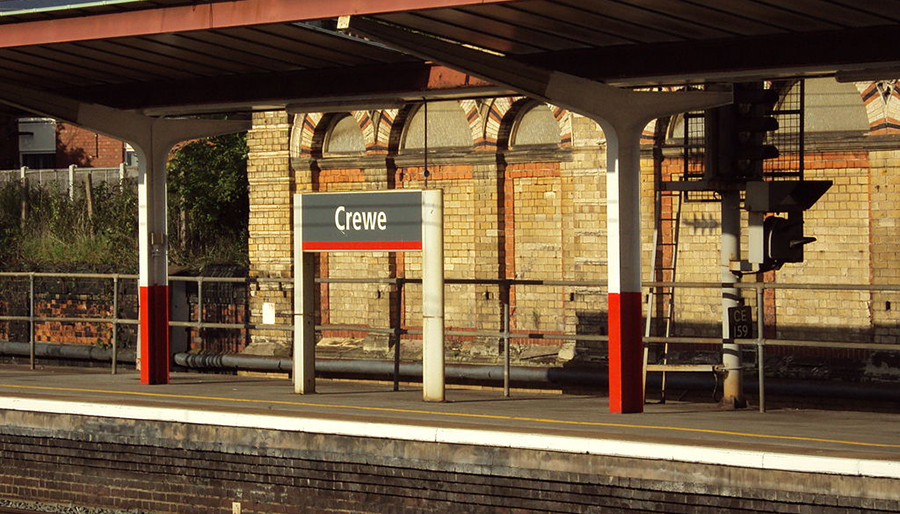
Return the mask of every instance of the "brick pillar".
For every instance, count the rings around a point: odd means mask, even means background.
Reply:
[[[502,175],[497,164],[481,164],[474,168],[473,214],[475,230],[473,243],[475,276],[482,279],[505,279],[504,253],[501,244],[506,236],[503,214],[503,186]],[[505,298],[500,285],[477,285],[475,292],[475,328],[479,330],[496,331],[501,330],[502,306]],[[483,342],[497,351],[497,338],[484,338]]]
[[[247,137],[249,150],[248,163],[248,174],[250,203],[249,226],[249,242],[250,276],[260,278],[292,278],[292,194],[294,189],[289,154],[290,129],[289,118],[285,111],[254,113],[252,128]],[[261,283],[250,285],[250,307],[251,323],[261,324],[264,303],[274,304],[276,316],[275,324],[286,325],[291,324],[292,306],[292,283]],[[250,344],[244,353],[290,356],[292,337],[290,332],[259,328],[250,331]]]

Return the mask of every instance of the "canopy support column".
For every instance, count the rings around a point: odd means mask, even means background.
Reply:
[[[249,122],[241,121],[154,118],[134,113],[7,84],[0,86],[0,102],[40,115],[56,118],[129,143],[135,150],[138,157],[139,281],[139,304],[141,379],[142,384],[167,384],[169,377],[169,329],[168,318],[166,165],[168,154],[172,147],[182,141],[249,130]]]

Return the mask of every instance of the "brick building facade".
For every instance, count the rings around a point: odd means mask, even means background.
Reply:
[[[14,169],[24,166],[34,169],[56,169],[70,166],[102,168],[116,167],[125,162],[130,165],[133,152],[124,142],[80,127],[46,118],[22,118],[6,115],[0,115],[0,169]],[[40,145],[34,146],[35,140],[40,140]]]
[[[529,342],[551,353],[564,341],[553,334],[604,334],[606,329],[606,250],[605,139],[597,124],[581,116],[522,98],[494,98],[431,103],[427,129],[421,104],[391,110],[342,113],[257,113],[249,136],[250,244],[251,273],[256,276],[286,278],[291,275],[291,196],[294,192],[434,188],[444,190],[446,278],[482,282],[447,284],[446,317],[448,331],[499,331],[502,323],[502,304],[509,302],[513,332],[543,334]],[[819,240],[808,247],[806,260],[759,278],[777,284],[819,283],[866,285],[900,284],[900,255],[893,244],[900,207],[900,128],[900,92],[894,82],[839,84],[829,79],[807,80],[805,178],[834,180],[833,188],[806,215],[806,231]],[[896,292],[813,291],[786,289],[766,292],[766,335],[780,338],[896,343],[900,330]],[[320,322],[343,327],[324,336],[361,337],[366,333],[348,330],[348,326],[389,327],[392,312],[398,310],[403,328],[421,326],[420,289],[410,283],[399,293],[392,284],[320,284]],[[716,201],[687,201],[681,211],[677,282],[719,282],[719,205]],[[652,269],[655,182],[659,169],[682,167],[681,157],[665,149],[678,137],[679,117],[652,123],[645,131],[642,216],[645,280],[657,278]],[[418,253],[323,253],[317,261],[319,278],[419,278],[421,263]],[[675,334],[716,337],[720,332],[720,291],[708,289],[680,289],[675,296]],[[258,322],[264,303],[274,303],[279,323],[288,323],[292,311],[290,286],[260,284],[251,294],[251,317]],[[496,339],[458,336],[450,338],[450,355],[496,351]],[[254,345],[289,345],[284,333],[256,329],[250,337]],[[752,290],[744,293],[748,304],[756,305]],[[505,287],[502,280],[525,281]],[[579,348],[599,345],[581,342]]]

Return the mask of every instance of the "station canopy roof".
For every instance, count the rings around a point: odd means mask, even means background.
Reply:
[[[836,74],[842,80],[872,80],[900,77],[900,0],[485,0],[117,0],[95,1],[59,0],[0,1],[0,85],[11,84],[155,115],[293,107],[326,110],[329,106],[374,104],[427,97],[474,96],[504,92],[481,80],[396,51],[381,44],[347,35],[334,28],[337,16],[351,15],[495,54],[534,66],[625,87]]]

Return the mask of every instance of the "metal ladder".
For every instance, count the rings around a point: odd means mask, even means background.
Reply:
[[[659,188],[655,195],[656,221],[654,225],[653,248],[651,263],[655,281],[664,282],[674,282],[677,268],[677,252],[684,192],[666,190]],[[646,310],[645,338],[651,336],[654,323],[662,320],[664,337],[670,337],[674,313],[674,287],[650,287],[647,299]],[[649,371],[662,371],[661,403],[665,403],[666,383],[666,373],[675,369],[668,362],[668,343],[663,343],[662,364],[649,364],[649,346],[644,346],[644,393],[646,399],[646,376]],[[654,319],[657,301],[662,303],[662,315]],[[671,234],[671,240],[665,240],[665,234]],[[669,213],[668,218],[664,213]]]
[[[665,187],[675,179],[671,176],[664,180],[662,167],[656,166],[656,177],[654,243],[651,264],[654,281],[672,283],[676,280],[677,259],[683,206],[686,201],[710,201],[704,191],[678,187]],[[704,180],[705,174],[704,158],[705,148],[705,115],[702,111],[684,113],[684,132],[681,146],[683,163],[679,182],[692,182]],[[650,288],[647,301],[645,336],[649,338],[653,333],[654,326],[662,325],[662,335],[668,339],[672,334],[675,311],[674,304],[674,286]],[[650,346],[644,347],[644,391],[646,396],[647,372],[662,372],[660,403],[666,403],[667,372],[712,372],[715,366],[707,364],[673,364],[669,357],[669,344],[663,342],[661,364],[649,364]],[[660,303],[660,316],[653,318]]]

